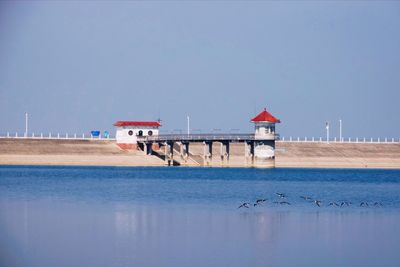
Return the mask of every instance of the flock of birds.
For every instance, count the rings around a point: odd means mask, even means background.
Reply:
[[[255,201],[255,203],[243,202],[238,208],[238,209],[243,208],[247,208],[261,206],[266,203],[268,199],[264,199],[260,198]],[[282,193],[276,193],[276,194],[278,198],[274,201],[272,202],[273,204],[286,205],[291,205],[291,203],[287,201],[288,196],[286,194]],[[337,202],[329,202],[328,206],[337,207],[346,207],[353,205],[353,203],[349,201],[341,201]],[[308,196],[300,196],[304,201],[312,203],[319,207],[323,206],[324,202],[320,200],[314,199]],[[366,201],[364,201],[359,204],[360,207],[365,207],[374,206],[376,207],[384,205],[380,202],[377,202],[369,203]]]

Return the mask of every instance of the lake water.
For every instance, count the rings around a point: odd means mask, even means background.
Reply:
[[[289,169],[185,168],[174,167],[156,168],[71,167],[0,166],[0,266],[400,266],[400,170]],[[237,209],[244,202],[254,203],[257,198],[267,198],[263,205]],[[303,194],[322,201],[320,208],[313,202],[302,199]],[[352,202],[350,206],[335,207],[329,202]],[[277,192],[287,195],[284,199],[277,197]],[[369,206],[359,207],[361,202],[367,202]],[[290,205],[274,203],[288,201]]]

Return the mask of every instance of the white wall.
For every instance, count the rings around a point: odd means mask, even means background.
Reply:
[[[262,139],[266,138],[268,139],[272,139],[274,138],[275,130],[275,124],[273,123],[262,122],[260,123],[255,123],[255,138],[258,139]]]
[[[266,145],[257,145],[255,148],[254,153],[255,157],[262,159],[266,159],[271,158],[275,156],[275,151],[273,147]]]
[[[148,136],[149,131],[153,131],[153,135],[158,135],[159,131],[158,127],[149,127],[129,126],[126,126],[122,127],[117,127],[116,136],[116,142],[119,143],[132,144],[136,144],[137,142],[137,135],[139,134],[139,130],[143,132],[143,136]],[[133,132],[130,136],[129,132],[131,131]]]

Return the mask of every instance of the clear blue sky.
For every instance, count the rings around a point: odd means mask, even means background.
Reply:
[[[237,128],[244,132],[253,131],[249,120],[265,107],[282,121],[277,130],[284,136],[325,136],[325,120],[331,121],[331,136],[338,136],[338,119],[343,119],[344,136],[361,137],[400,137],[400,2],[360,1],[319,2],[209,1],[184,2],[180,1],[122,2],[79,2],[7,2],[1,1],[0,9],[0,132],[24,132],[24,111],[30,114],[30,130],[36,132],[87,132],[93,129],[114,131],[112,123],[118,120],[155,120],[161,116],[164,130],[186,129],[186,114],[191,116],[192,128],[206,132],[216,128],[226,131]]]

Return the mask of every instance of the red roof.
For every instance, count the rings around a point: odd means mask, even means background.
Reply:
[[[251,120],[251,122],[265,122],[280,123],[280,120],[276,118],[272,115],[265,109],[264,110]]]
[[[118,127],[127,126],[146,126],[157,127],[161,126],[160,122],[156,121],[118,121],[113,124],[113,125]]]

